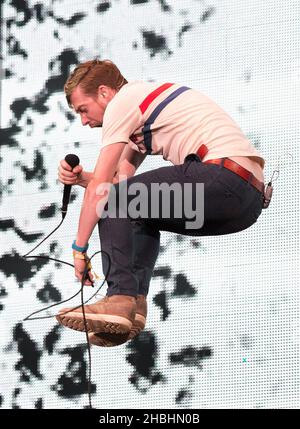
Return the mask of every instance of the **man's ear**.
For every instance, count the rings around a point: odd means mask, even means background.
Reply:
[[[104,85],[100,85],[99,84],[97,93],[98,97],[103,98],[105,98],[107,95],[107,87]]]
[[[115,89],[105,85],[99,85],[98,88],[98,96],[103,100],[104,98],[108,98],[109,100],[113,98],[117,91]]]

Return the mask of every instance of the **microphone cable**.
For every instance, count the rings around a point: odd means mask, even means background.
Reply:
[[[45,319],[55,317],[55,315],[42,316],[38,317],[31,317],[34,315],[47,310],[58,305],[69,301],[74,298],[80,293],[81,297],[81,304],[71,309],[74,310],[81,307],[82,311],[88,352],[88,398],[89,404],[88,408],[92,409],[91,394],[91,365],[92,367],[90,344],[88,336],[86,318],[85,314],[84,305],[88,303],[92,299],[96,296],[103,286],[109,274],[111,267],[111,261],[110,257],[108,253],[102,250],[101,250],[94,253],[91,258],[87,257],[85,266],[81,281],[81,287],[79,291],[75,294],[69,298],[36,311],[25,317],[22,321]],[[89,299],[84,302],[83,291],[84,284],[89,268],[90,262],[95,255],[100,253],[106,254],[109,262],[107,274],[106,274],[102,283],[93,295]],[[38,258],[51,260],[70,266],[74,268],[74,265],[68,262],[64,261],[58,259],[43,255],[37,255],[27,256],[31,253],[38,247],[58,229],[62,225],[64,218],[63,218],[57,227],[49,234],[36,246],[34,248],[24,255],[21,256],[24,258]]]

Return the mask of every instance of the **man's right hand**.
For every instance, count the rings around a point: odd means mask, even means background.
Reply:
[[[61,183],[66,184],[73,185],[78,184],[81,179],[81,174],[83,171],[83,167],[80,165],[78,165],[72,169],[70,165],[64,160],[61,160],[58,169],[58,179]]]

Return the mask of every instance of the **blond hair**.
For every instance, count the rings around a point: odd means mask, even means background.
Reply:
[[[99,85],[105,85],[118,91],[122,86],[129,82],[122,76],[120,71],[112,61],[108,60],[96,60],[89,61],[79,64],[69,76],[64,86],[67,101],[69,106],[72,107],[70,98],[72,93],[79,84],[84,93],[91,96],[96,96]]]

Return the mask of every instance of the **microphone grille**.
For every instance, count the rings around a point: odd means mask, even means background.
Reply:
[[[67,156],[66,154],[65,160],[72,168],[72,170],[75,166],[79,165],[80,161],[78,156],[74,154],[68,154]]]

